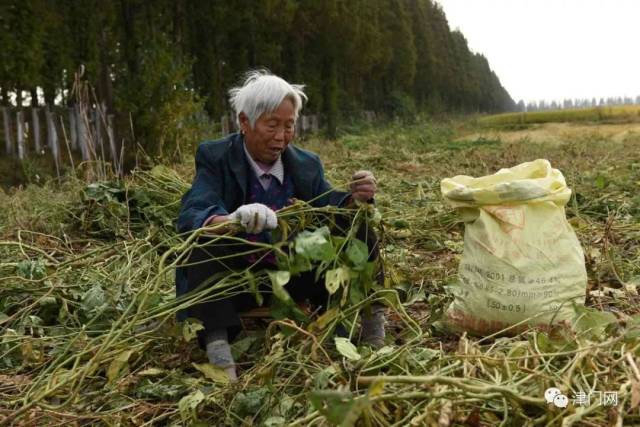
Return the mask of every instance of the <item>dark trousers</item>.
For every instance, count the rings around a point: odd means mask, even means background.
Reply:
[[[191,252],[186,270],[189,293],[208,281],[213,282],[211,277],[226,272],[241,271],[251,266],[246,256],[235,255],[252,249],[251,245],[234,243],[208,244],[211,240],[206,238],[199,242],[202,247],[196,248]],[[193,305],[188,310],[188,316],[198,319],[202,322],[206,332],[216,329],[227,328],[230,340],[237,335],[241,328],[240,313],[258,307],[255,296],[247,292],[223,299]],[[293,276],[285,288],[295,302],[303,302],[307,300],[319,311],[325,311],[329,296],[323,282],[315,283],[315,271],[310,271]],[[377,260],[379,252],[377,235],[364,223],[358,230],[355,237],[366,242],[369,248],[369,261]],[[344,225],[349,225],[348,218],[339,218],[333,232],[343,234]],[[264,263],[259,263],[252,268],[256,270],[267,268],[275,269],[275,266]],[[378,277],[379,281],[383,278],[383,274],[380,270]],[[265,297],[265,304],[270,301]],[[202,345],[202,336],[200,341]]]

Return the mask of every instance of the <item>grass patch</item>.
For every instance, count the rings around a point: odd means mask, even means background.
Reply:
[[[628,106],[601,107],[578,109],[569,109],[501,114],[484,117],[478,119],[479,124],[486,127],[497,127],[506,129],[515,130],[519,127],[534,124],[556,122],[609,122],[614,123],[635,122],[640,121],[640,106],[632,105]]]

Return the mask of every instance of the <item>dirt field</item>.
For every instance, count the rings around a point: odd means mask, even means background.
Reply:
[[[561,123],[531,124],[527,129],[519,130],[502,130],[488,129],[484,131],[469,133],[458,137],[456,141],[486,139],[507,142],[528,141],[536,143],[562,143],[582,139],[602,140],[620,142],[640,140],[640,123],[610,124]]]

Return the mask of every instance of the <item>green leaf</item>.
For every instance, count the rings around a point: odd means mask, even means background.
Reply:
[[[185,396],[178,402],[178,406],[181,417],[183,422],[187,422],[191,420],[197,420],[196,410],[198,405],[204,400],[205,397],[201,390],[197,390],[190,394]]]
[[[370,385],[367,394],[370,397],[375,397],[383,394],[384,390],[385,383],[384,380],[377,380]]]
[[[202,373],[206,377],[214,382],[219,383],[226,384],[230,382],[230,378],[224,369],[216,366],[210,363],[206,363],[200,364],[192,363],[192,366]]]
[[[369,252],[366,244],[360,240],[356,239],[352,239],[349,244],[346,251],[346,255],[353,265],[354,270],[358,271],[363,269],[368,261]]]
[[[18,263],[17,268],[18,274],[23,277],[29,279],[39,279],[43,278],[46,274],[46,270],[44,265],[40,261],[34,260],[26,260]]]
[[[624,332],[624,336],[626,340],[635,340],[640,338],[640,315],[635,315],[627,322],[627,326]]]
[[[575,336],[574,332],[564,331],[561,329],[552,333],[542,332],[536,332],[529,337],[529,342],[536,345],[541,352],[546,353],[569,351],[575,348]],[[570,338],[564,334],[573,336]]]
[[[605,312],[583,306],[575,305],[576,314],[573,325],[575,331],[580,334],[592,339],[599,339],[603,338],[607,326],[617,322],[615,315],[609,312]]]
[[[311,271],[313,269],[313,265],[310,259],[303,255],[296,253],[292,253],[291,260],[287,268],[293,276],[294,275],[303,272]]]
[[[332,425],[337,425],[341,427],[354,427],[364,411],[372,405],[368,395],[362,396],[358,398],[354,398],[351,392],[347,392],[330,390],[318,390],[310,393],[309,399],[314,407],[323,414]]]
[[[150,376],[148,377],[159,376],[165,374],[166,371],[163,369],[155,367],[151,367],[137,373],[138,376]]]
[[[250,335],[243,338],[239,340],[233,342],[231,346],[231,350],[234,360],[236,360],[246,353],[250,348],[258,339],[258,337],[254,335]]]
[[[363,289],[361,288],[360,283],[356,283],[355,285],[350,286],[349,291],[349,300],[350,304],[354,306],[358,304],[364,300],[365,298],[365,293]]]
[[[121,373],[128,367],[128,361],[134,350],[125,350],[117,355],[111,362],[108,368],[106,373],[109,385],[115,382],[115,380],[119,378]]]
[[[391,224],[393,227],[401,229],[410,227],[410,225],[408,221],[404,219],[397,219],[393,221],[392,220]]]
[[[365,263],[363,268],[360,272],[360,280],[366,284],[366,288],[369,289],[371,284],[373,284],[375,275],[377,270],[376,269],[376,263],[372,261]]]
[[[374,207],[372,208],[373,209],[368,211],[368,216],[371,223],[372,224],[376,226],[380,225],[382,221],[382,214],[378,208],[373,205],[369,205]]]
[[[280,270],[278,271],[268,271],[268,274],[271,281],[272,286],[272,290],[275,296],[280,300],[286,303],[291,303],[292,300],[289,294],[283,287],[289,282],[291,276],[289,271],[284,271]]]
[[[269,391],[265,386],[257,389],[246,392],[241,392],[236,395],[234,402],[232,406],[232,411],[242,418],[248,415],[255,416],[262,406],[269,395]]]
[[[149,307],[150,308],[159,306],[162,302],[162,296],[158,293],[150,293],[147,298],[147,299],[145,307]]]
[[[316,330],[321,331],[325,330],[328,325],[336,319],[340,312],[337,307],[333,307],[321,315],[309,326],[309,330]]]
[[[270,312],[273,318],[277,320],[288,319],[296,320],[297,322],[304,323],[308,322],[308,317],[293,301],[285,302],[277,298],[271,298]],[[293,329],[287,328],[282,325],[283,331],[293,331]]]
[[[107,298],[105,293],[100,284],[96,284],[93,286],[82,295],[82,304],[81,306],[83,311],[88,314],[94,313],[98,313],[104,310],[107,306]]]
[[[286,419],[284,417],[280,416],[271,416],[265,420],[263,425],[266,427],[278,427],[287,425]]]
[[[183,323],[182,335],[186,342],[193,340],[197,336],[197,332],[204,329],[204,327],[200,321],[196,319],[188,318]]]
[[[294,409],[295,401],[293,398],[288,395],[285,394],[280,397],[279,396],[278,413],[281,415],[285,417],[290,413],[293,407]]]
[[[294,244],[296,253],[301,255],[309,259],[317,261],[331,261],[335,256],[335,251],[330,238],[330,232],[328,226],[324,226],[313,231],[313,232],[306,230],[300,233],[295,239]]]
[[[56,298],[52,296],[48,296],[40,299],[39,302],[40,307],[54,306],[58,306]]]
[[[351,392],[347,392],[330,390],[317,390],[319,391],[314,391],[309,394],[309,399],[313,407],[324,415],[331,425],[339,425],[345,418],[354,404],[355,401]]]
[[[149,378],[144,378],[136,388],[135,395],[140,398],[148,399],[148,398],[164,400],[171,400],[175,401],[178,397],[186,392],[183,382],[164,378],[156,383],[152,382]]]
[[[595,180],[595,184],[598,189],[604,189],[607,183],[606,178],[603,176],[602,175],[598,175]]]
[[[335,344],[337,349],[340,354],[350,360],[355,361],[360,360],[361,356],[358,352],[356,347],[351,342],[348,338],[338,337],[334,337]]]
[[[282,301],[274,297],[271,301],[270,309],[270,313],[273,318],[277,320],[281,320],[286,318],[290,316],[291,310],[291,304],[286,304]]]
[[[329,384],[330,380],[337,374],[336,368],[332,365],[323,369],[314,375],[313,381],[315,389],[321,389],[326,388]]]
[[[535,333],[535,342],[539,350],[544,353],[551,352],[555,351],[555,349],[549,338],[547,334],[543,332]]]
[[[341,287],[348,285],[350,280],[350,270],[346,267],[341,267],[334,269],[326,271],[325,280],[325,286],[330,295],[332,295]]]

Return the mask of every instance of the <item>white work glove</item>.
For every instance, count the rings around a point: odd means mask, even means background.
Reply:
[[[253,204],[241,205],[237,210],[230,214],[228,218],[233,221],[238,221],[245,229],[249,234],[256,234],[261,232],[266,229],[267,230],[275,229],[278,224],[275,212],[265,205],[258,203],[253,203]]]
[[[364,170],[360,170],[353,174],[350,185],[350,189],[353,199],[362,202],[366,202],[373,198],[377,190],[377,182],[372,172]]]

